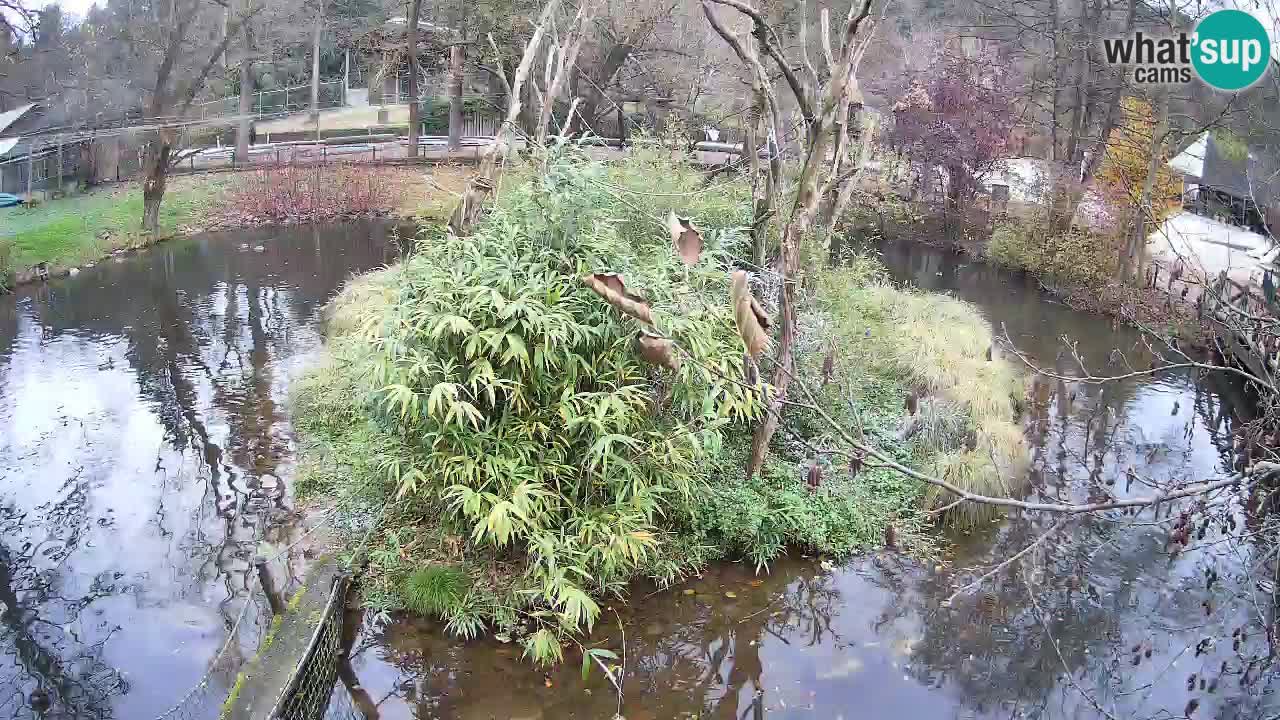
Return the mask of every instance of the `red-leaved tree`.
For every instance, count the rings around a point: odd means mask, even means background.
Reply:
[[[972,57],[943,51],[923,73],[917,73],[908,91],[893,107],[894,119],[889,135],[891,145],[917,165],[923,175],[929,176],[940,171],[945,179],[948,216],[971,204],[982,181],[1007,154],[1008,140],[1016,119],[1008,76],[997,56],[988,53]]]

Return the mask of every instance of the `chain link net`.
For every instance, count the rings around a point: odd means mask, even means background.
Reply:
[[[337,682],[340,662],[346,662],[346,650],[343,645],[343,620],[347,579],[338,578],[311,643],[277,706],[271,720],[364,720],[365,716],[357,708],[345,684]]]

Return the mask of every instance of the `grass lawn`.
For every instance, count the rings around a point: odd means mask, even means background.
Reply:
[[[54,270],[91,263],[119,249],[144,247],[151,240],[140,231],[143,205],[141,184],[131,183],[40,203],[36,207],[0,210],[0,289],[4,284],[6,275],[21,273],[44,261]],[[219,222],[223,215],[233,214],[236,197],[253,178],[236,173],[172,177],[161,207],[161,237],[190,234],[212,226],[229,227]],[[415,220],[440,222],[447,220],[472,170],[458,166],[441,166],[428,169],[386,168],[382,172],[397,176],[404,189],[393,214]]]
[[[141,229],[143,203],[141,185],[132,184],[44,202],[35,207],[0,211],[0,240],[12,242],[11,271],[20,272],[42,262],[55,266],[73,266],[96,260],[114,250],[146,244]],[[161,236],[180,234],[198,221],[205,209],[225,185],[225,179],[201,178],[176,178],[171,180],[161,208]]]

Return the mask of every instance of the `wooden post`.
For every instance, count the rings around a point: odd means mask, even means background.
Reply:
[[[63,143],[62,136],[59,134],[57,149],[57,166],[58,178],[57,187],[59,194],[62,194],[64,189],[63,185],[64,169]]]
[[[31,141],[28,148],[27,177],[27,199],[29,203],[33,198],[34,166],[35,142]]]

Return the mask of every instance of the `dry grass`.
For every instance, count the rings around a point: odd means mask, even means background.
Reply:
[[[893,286],[864,266],[872,261],[856,259],[852,268],[827,275],[820,295],[830,298],[827,309],[837,327],[835,336],[865,336],[854,350],[852,362],[868,367],[887,366],[904,390],[914,391],[922,397],[914,440],[930,458],[928,470],[967,491],[991,495],[1011,495],[1021,488],[1029,457],[1022,431],[1015,421],[1019,404],[1026,393],[1026,380],[1014,365],[998,356],[990,326],[972,305],[948,296],[922,293]],[[969,526],[994,516],[991,507],[968,503],[947,514],[947,522]],[[925,504],[932,509],[954,501],[954,497],[932,486],[925,493]],[[987,361],[988,349],[993,349],[993,360]]]
[[[460,199],[470,178],[476,171],[474,166],[446,164],[435,166],[425,172],[418,170],[415,178],[411,179],[408,190],[398,211],[403,217],[441,222],[446,222]]]
[[[359,329],[359,319],[367,313],[375,313],[394,304],[398,291],[396,284],[397,268],[393,267],[357,276],[348,281],[342,290],[328,305],[325,312],[325,334],[331,338],[341,338],[354,335]]]

